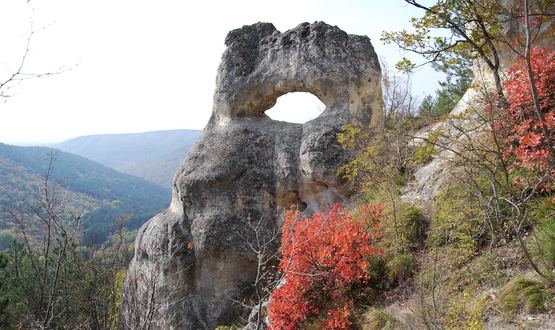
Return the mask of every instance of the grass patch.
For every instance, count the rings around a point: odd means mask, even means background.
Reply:
[[[448,185],[439,192],[434,203],[434,213],[432,219],[430,236],[429,237],[431,245],[441,247],[445,247],[444,252],[448,254],[452,267],[459,268],[477,255],[479,238],[482,231],[483,218],[481,208],[477,206],[470,192],[466,189],[458,185]]]
[[[386,330],[401,329],[403,328],[400,321],[394,316],[390,313],[381,309],[379,309],[372,312],[370,316],[367,318],[367,322],[362,326],[363,330]]]
[[[413,276],[416,264],[416,263],[412,255],[405,253],[395,255],[391,256],[385,265],[388,283],[394,283],[401,284]]]
[[[530,212],[530,219],[534,225],[534,229],[528,240],[528,245],[533,258],[538,266],[542,268],[545,273],[552,276],[555,276],[554,272],[555,268],[555,220],[555,201],[550,198],[546,198],[534,204]]]
[[[398,223],[398,230],[400,238],[405,246],[410,248],[414,248],[423,236],[425,229],[425,218],[422,212],[417,208],[411,205],[402,204],[399,216]]]
[[[505,285],[500,295],[500,305],[506,312],[514,314],[523,311],[533,314],[541,312],[545,310],[545,306],[547,299],[547,292],[539,281],[534,279],[518,276]]]

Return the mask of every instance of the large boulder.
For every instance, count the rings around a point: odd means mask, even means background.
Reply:
[[[381,72],[377,57],[368,37],[348,34],[334,26],[317,22],[312,24],[304,23],[282,34],[270,23],[259,23],[231,31],[225,39],[226,47],[218,72],[212,117],[174,179],[172,203],[169,208],[143,225],[136,240],[135,255],[130,265],[124,291],[122,323],[124,328],[138,328],[148,324],[152,328],[209,329],[235,321],[241,312],[236,306],[249,292],[249,288],[256,275],[256,257],[247,243],[254,238],[253,223],[264,230],[255,232],[262,241],[280,229],[282,211],[292,205],[307,213],[328,207],[333,203],[345,201],[352,192],[350,186],[336,177],[336,170],[349,156],[337,143],[336,134],[344,124],[355,122],[372,127],[382,126]],[[310,92],[319,98],[327,107],[319,117],[303,125],[272,120],[263,113],[274,105],[278,97],[289,92]]]

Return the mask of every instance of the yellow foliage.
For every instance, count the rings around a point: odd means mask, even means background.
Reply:
[[[341,131],[337,135],[337,139],[341,146],[346,149],[349,150],[353,149],[356,145],[356,142],[368,138],[367,133],[363,133],[362,129],[360,126],[352,124],[348,124],[343,126]]]
[[[486,300],[483,296],[477,299],[473,299],[472,295],[465,292],[463,295],[462,299],[456,300],[449,308],[445,317],[445,325],[447,329],[457,329],[480,330],[485,329],[480,318],[484,312]]]

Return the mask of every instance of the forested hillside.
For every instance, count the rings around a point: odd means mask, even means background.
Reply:
[[[131,214],[127,227],[136,228],[154,214],[168,205],[170,197],[170,190],[139,178],[124,174],[80,156],[45,147],[22,147],[0,144],[0,226],[7,228],[10,221],[10,212],[15,208],[22,208],[24,204],[34,204],[43,192],[45,176],[48,176],[52,191],[61,199],[65,200],[65,208],[76,214],[82,214],[85,231],[85,242],[91,244],[99,244],[105,240],[113,226],[113,221],[118,215]]]
[[[170,188],[175,172],[200,134],[199,130],[170,130],[128,134],[114,134],[83,136],[68,140],[56,145],[56,148],[85,157],[122,172],[137,176]]]

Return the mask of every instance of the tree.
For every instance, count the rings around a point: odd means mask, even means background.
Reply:
[[[553,168],[549,157],[553,144],[553,88],[550,76],[554,65],[552,57],[535,49],[541,41],[552,47],[552,35],[543,39],[541,24],[548,19],[547,7],[541,7],[544,1],[537,1],[529,8],[526,1],[440,0],[429,6],[422,6],[419,1],[405,1],[424,10],[424,17],[412,19],[417,31],[413,33],[405,31],[383,35],[392,42],[398,43],[404,48],[423,54],[437,68],[453,68],[465,61],[473,61],[477,66],[472,88],[457,114],[451,114],[429,128],[433,133],[414,132],[409,140],[414,147],[429,146],[436,151],[435,161],[418,173],[417,185],[408,184],[408,192],[402,199],[418,204],[418,197],[434,197],[426,246],[421,246],[419,294],[413,296],[419,305],[413,312],[423,319],[422,328],[441,328],[450,326],[448,316],[455,305],[455,315],[463,315],[468,312],[459,307],[453,298],[461,288],[475,287],[475,280],[460,276],[463,283],[452,278],[464,274],[483,258],[506,249],[505,245],[521,247],[517,258],[528,263],[523,271],[533,270],[542,277],[551,291],[555,280],[553,257]],[[366,171],[373,181],[385,181],[383,170],[388,161],[377,162],[376,171]],[[428,191],[420,179],[428,177],[426,171],[441,175],[437,185]],[[433,112],[436,96],[424,100],[424,107]],[[438,253],[446,258],[437,270]],[[400,65],[410,69],[416,66],[405,60]],[[505,71],[516,57],[516,63],[509,71]],[[368,168],[371,160],[361,166]]]
[[[524,58],[529,85],[529,89],[531,92],[534,112],[537,117],[538,123],[541,128],[543,135],[544,148],[550,153],[547,156],[549,160],[548,162],[550,166],[555,167],[555,148],[553,138],[553,132],[551,131],[550,122],[551,120],[549,112],[547,115],[543,112],[550,111],[549,107],[553,108],[553,104],[541,104],[539,87],[537,84],[534,69],[532,62],[532,28],[530,20],[530,15],[529,0],[524,0],[524,27],[525,33]],[[541,20],[536,22],[534,29],[538,32],[541,28]],[[553,63],[546,63],[542,69],[550,70],[553,66]],[[547,86],[540,86],[550,88],[551,82],[539,81],[537,82]],[[548,73],[549,79],[554,79]],[[543,13],[541,12],[540,20],[543,16]],[[546,98],[544,94],[542,98]]]
[[[418,128],[423,123],[415,115],[416,98],[411,94],[410,77],[406,75],[395,75],[384,66],[384,80],[383,85],[384,93],[384,108],[386,113],[384,129],[380,131],[369,131],[360,125],[350,124],[342,127],[342,131],[337,134],[338,141],[344,149],[352,151],[354,156],[350,161],[339,168],[337,174],[344,179],[350,181],[357,186],[356,188],[366,194],[385,194],[385,202],[391,210],[391,215],[397,229],[399,205],[398,197],[400,187],[410,179],[416,163],[415,158],[418,151],[413,142],[411,132]]]
[[[10,250],[15,269],[14,280],[22,289],[23,297],[28,304],[30,317],[28,322],[33,326],[41,328],[49,328],[58,316],[61,298],[63,298],[63,286],[62,279],[64,275],[74,270],[69,268],[73,263],[75,255],[74,248],[79,237],[79,233],[81,214],[75,215],[68,219],[62,209],[64,201],[56,194],[56,186],[49,181],[54,159],[54,155],[50,153],[48,169],[42,186],[41,199],[34,203],[28,203],[8,211],[19,227],[23,243],[13,245]],[[38,239],[31,237],[29,227],[41,233]],[[26,214],[32,214],[32,219],[27,219]],[[30,212],[25,212],[23,208],[28,208]]]
[[[514,181],[515,191],[504,198],[508,202],[517,226],[515,230],[515,234],[525,255],[535,272],[551,284],[555,283],[555,275],[551,266],[545,264],[541,255],[540,260],[545,266],[543,271],[534,260],[522,238],[525,230],[532,225],[529,214],[534,202],[534,198],[541,197],[540,193],[551,197],[555,191],[555,159],[553,143],[553,134],[555,134],[555,95],[553,91],[555,87],[555,52],[550,50],[533,48],[527,51],[528,56],[517,59],[508,72],[509,76],[505,84],[508,96],[508,104],[499,120],[495,123],[495,127],[507,146],[503,155],[510,166],[510,172]],[[534,87],[535,92],[530,93],[530,86]],[[539,240],[535,234],[532,239]]]
[[[0,251],[0,328],[5,329],[12,328],[14,324],[16,324],[23,312],[17,305],[16,301],[18,293],[16,288],[10,287],[9,282],[9,258]]]
[[[243,308],[250,312],[244,328],[254,330],[264,329],[267,323],[264,317],[265,311],[269,302],[272,292],[278,288],[284,276],[276,271],[280,256],[277,246],[279,244],[280,232],[279,228],[273,228],[269,235],[264,233],[268,231],[268,229],[261,217],[256,222],[249,218],[247,222],[248,226],[247,237],[241,237],[256,257],[257,265],[257,269],[255,278],[248,289],[252,289],[252,294],[244,300],[236,302]]]
[[[67,209],[65,197],[59,193],[59,186],[50,181],[50,177],[55,159],[50,153],[47,172],[40,188],[39,198],[20,201],[18,205],[8,210],[13,222],[18,225],[17,238],[0,257],[5,262],[0,264],[0,322],[3,328],[36,328],[40,329],[61,328],[79,328],[112,329],[119,327],[119,307],[127,263],[129,256],[123,252],[127,250],[122,233],[116,243],[97,251],[81,246],[82,231],[81,213],[76,214]],[[124,217],[119,228],[121,232]]]
[[[416,114],[416,108],[417,100],[411,92],[411,78],[410,73],[400,74],[402,75],[395,74],[390,70],[385,61],[381,60],[382,76],[382,86],[384,102],[384,117],[386,125],[398,119],[412,117]]]
[[[387,43],[394,43],[403,49],[422,55],[437,68],[441,68],[448,71],[452,68],[469,61],[478,60],[488,68],[494,80],[495,89],[499,102],[503,102],[504,98],[501,74],[501,61],[500,50],[501,44],[513,46],[502,34],[503,26],[520,14],[515,14],[514,8],[495,0],[440,0],[429,6],[423,4],[416,0],[404,0],[408,5],[424,10],[424,16],[410,19],[415,31],[411,32],[404,30],[396,32],[384,32],[381,39]],[[416,65],[405,58],[398,66],[408,70],[413,69]],[[543,1],[538,1],[537,8],[544,8]],[[544,16],[542,13],[538,13],[538,17]]]
[[[64,67],[60,67],[55,70],[43,72],[31,72],[27,70],[28,63],[30,54],[31,44],[36,35],[40,32],[44,30],[44,28],[36,29],[32,21],[30,23],[30,31],[27,35],[25,42],[25,44],[18,61],[14,65],[0,72],[0,102],[5,102],[14,95],[13,89],[24,81],[31,79],[47,77],[59,74],[65,71]],[[27,1],[28,4],[31,1]]]
[[[428,95],[424,98],[419,107],[418,113],[420,116],[429,117],[433,119],[442,117],[450,112],[458,103],[470,85],[472,78],[470,67],[459,66],[461,67],[456,70],[460,72],[464,71],[466,73],[461,73],[457,76],[448,75],[445,81],[440,82],[440,88],[435,91],[435,96]]]
[[[520,58],[508,69],[508,78],[504,85],[507,91],[508,106],[505,110],[505,115],[497,122],[498,130],[501,130],[508,147],[504,155],[509,158],[514,157],[515,161],[514,166],[523,167],[542,173],[550,174],[551,179],[555,179],[554,165],[551,161],[553,150],[553,141],[552,137],[555,133],[555,97],[553,93],[555,89],[555,52],[545,49],[531,49],[530,54],[530,62],[524,58]],[[534,85],[538,93],[529,93],[531,76],[535,77]],[[535,107],[539,107],[539,117]],[[530,65],[531,75],[527,72]]]
[[[502,3],[495,1],[446,0],[437,2],[431,6],[425,6],[416,1],[405,1],[425,11],[424,17],[412,20],[417,32],[411,33],[404,31],[386,34],[384,38],[405,48],[426,56],[430,61],[449,66],[458,62],[452,59],[477,59],[489,69],[494,78],[496,94],[489,93],[489,81],[476,81],[474,87],[480,94],[463,114],[449,118],[445,126],[450,133],[435,141],[424,137],[425,142],[453,154],[452,163],[457,169],[455,177],[463,186],[472,188],[476,198],[483,205],[484,233],[488,233],[493,243],[518,239],[523,252],[536,272],[548,281],[552,281],[550,274],[541,270],[531,257],[523,238],[532,226],[529,213],[535,202],[543,194],[552,194],[550,182],[555,164],[552,117],[553,105],[550,92],[553,88],[551,80],[553,60],[549,52],[533,49],[534,36],[541,32],[543,22],[552,15],[547,12],[554,3],[547,1],[536,1],[532,7],[527,1]],[[507,81],[503,84],[501,61],[502,57],[511,61],[516,57],[516,63],[508,70]],[[435,38],[430,35],[430,29],[448,29],[451,36]],[[510,22],[513,30],[507,35],[502,32]],[[424,105],[429,107],[432,102],[428,99]]]

